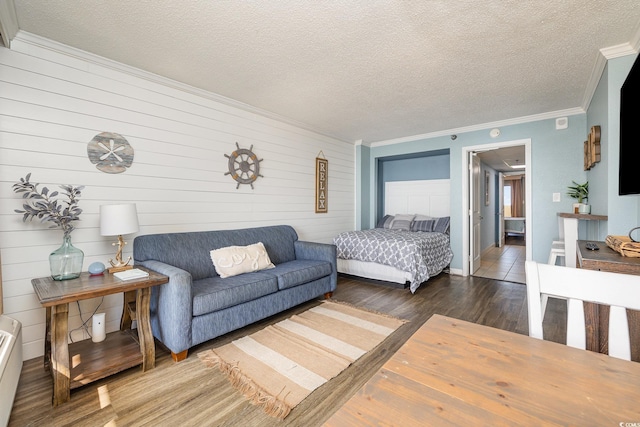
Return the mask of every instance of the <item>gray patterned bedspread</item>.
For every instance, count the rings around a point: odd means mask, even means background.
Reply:
[[[376,228],[377,229],[343,232],[334,238],[334,243],[337,248],[337,258],[351,259],[388,265],[410,273],[412,278],[410,285],[411,293],[415,292],[421,283],[438,274],[451,262],[453,255],[450,245],[450,235],[434,232],[414,232],[399,230]]]

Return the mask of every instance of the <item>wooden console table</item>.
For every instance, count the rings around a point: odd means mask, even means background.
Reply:
[[[168,282],[168,277],[148,270],[150,276],[146,278],[123,281],[106,272],[100,276],[92,276],[88,273],[82,273],[78,279],[55,281],[50,277],[33,279],[32,284],[39,301],[46,309],[46,324],[44,358],[45,369],[50,370],[53,378],[53,407],[70,400],[70,390],[137,365],[142,364],[143,372],[155,366],[155,347],[149,320],[150,287]],[[109,333],[104,341],[94,344],[90,339],[68,344],[68,319],[69,303],[124,292],[125,298],[120,331]],[[137,321],[137,337],[128,330],[131,324],[131,312],[135,312],[134,316]],[[135,304],[127,304],[135,298]]]
[[[587,269],[626,274],[640,275],[640,258],[625,257],[608,247],[606,242],[599,241],[577,240],[577,249],[578,267]],[[584,303],[585,315],[585,320],[587,324],[587,339],[586,346],[588,350],[608,354],[608,330],[609,306],[590,303]],[[633,310],[627,310],[627,316],[629,327],[631,350],[631,359],[640,363],[640,312]],[[586,249],[587,242],[596,243],[600,249],[595,251]],[[601,285],[606,286],[606,282]]]
[[[631,425],[640,420],[640,364],[510,332],[437,315],[433,315],[382,367],[362,388],[326,422],[324,426],[420,426],[459,425],[463,426],[564,425],[591,425],[606,426]]]
[[[578,224],[579,220],[594,221],[608,221],[608,216],[604,215],[584,214],[564,213],[562,212],[557,214],[560,220],[559,224],[560,228],[559,232],[560,238],[564,240],[565,246],[565,266],[576,268],[576,242],[578,239]]]

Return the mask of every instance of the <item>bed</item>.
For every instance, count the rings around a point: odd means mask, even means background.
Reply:
[[[525,235],[525,217],[504,217],[504,226],[505,238],[509,234]]]
[[[405,285],[408,283],[412,293],[416,291],[420,284],[443,271],[450,263],[453,257],[450,245],[449,227],[450,185],[449,180],[429,180],[421,181],[387,182],[385,186],[385,216],[377,223],[375,229],[344,232],[333,238],[337,248],[337,268],[340,273]]]

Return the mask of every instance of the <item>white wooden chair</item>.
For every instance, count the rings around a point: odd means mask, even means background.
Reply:
[[[567,345],[582,349],[586,349],[586,333],[583,301],[591,302],[610,306],[609,329],[609,355],[630,361],[630,344],[626,308],[640,311],[640,276],[564,267],[538,263],[533,261],[525,261],[527,292],[529,331],[531,337],[543,339],[542,321],[544,314],[541,300],[544,295],[567,299]]]
[[[558,258],[561,258],[561,261],[564,265],[566,256],[565,253],[565,243],[562,241],[553,241],[552,243],[548,261],[548,264],[552,265],[556,265]]]
[[[556,265],[559,257],[561,262],[560,266],[561,265],[566,265],[565,258],[566,260],[565,249],[565,244],[563,240],[554,240],[552,244],[548,261],[548,264],[552,265]],[[544,294],[543,293],[542,297],[542,317],[544,318],[545,313],[548,300],[548,295]]]

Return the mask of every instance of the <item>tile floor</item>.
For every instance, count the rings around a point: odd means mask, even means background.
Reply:
[[[525,246],[507,244],[501,248],[497,247],[493,247],[486,250],[482,253],[481,265],[474,275],[475,276],[483,277],[525,284],[525,268],[526,250]]]

